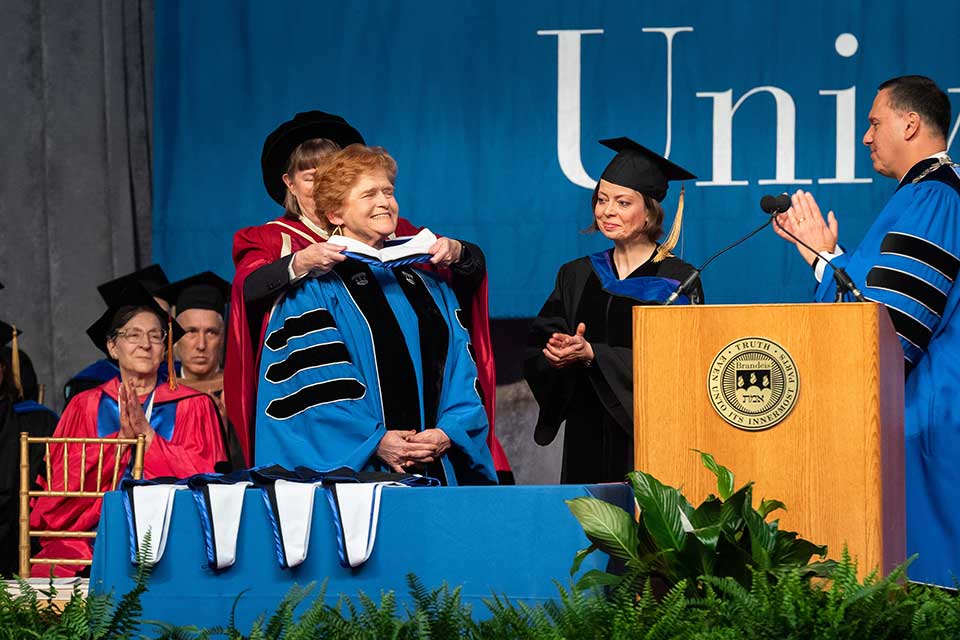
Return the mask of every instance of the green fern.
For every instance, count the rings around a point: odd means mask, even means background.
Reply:
[[[146,560],[150,557],[151,541],[151,533],[148,529],[144,536],[143,541],[136,555],[136,570],[134,578],[134,588],[122,596],[119,602],[112,612],[105,613],[105,620],[90,620],[91,629],[95,628],[99,630],[98,635],[90,635],[95,640],[111,640],[115,638],[129,638],[139,629],[142,610],[140,599],[147,589],[147,582],[152,571],[152,564]]]
[[[360,608],[353,619],[365,637],[391,639],[398,638],[404,623],[396,617],[397,609],[395,597],[392,592],[381,596],[381,604],[379,605],[371,598],[361,591],[358,595],[360,603]]]

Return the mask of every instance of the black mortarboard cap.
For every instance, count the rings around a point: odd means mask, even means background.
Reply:
[[[600,178],[616,185],[630,188],[652,197],[661,202],[667,193],[668,181],[696,179],[696,176],[658,154],[626,137],[599,140],[599,143],[617,152],[602,174]]]
[[[283,207],[287,188],[282,179],[283,174],[286,173],[290,157],[296,147],[308,140],[319,138],[328,139],[336,143],[342,148],[355,143],[364,144],[364,140],[358,131],[342,117],[317,110],[299,113],[291,120],[283,123],[268,135],[264,143],[261,158],[262,177],[265,188],[272,199]]]
[[[205,272],[177,281],[155,291],[154,294],[175,306],[175,311],[177,315],[189,309],[206,309],[215,311],[222,315],[229,295],[230,283],[209,270]]]
[[[156,301],[151,293],[136,280],[127,284],[108,307],[96,322],[87,329],[87,334],[96,346],[109,356],[107,345],[108,337],[113,323],[118,314],[126,307],[147,307],[154,311],[161,320],[161,326],[167,331],[170,319],[168,314]],[[174,320],[172,320],[173,343],[177,342],[185,333],[181,326]]]
[[[6,346],[8,344],[12,341],[14,333],[13,326],[0,320],[0,347]],[[22,334],[21,330],[17,328],[16,333],[18,336]]]
[[[97,289],[106,304],[111,306],[120,301],[121,295],[130,283],[139,283],[151,294],[161,287],[167,285],[169,281],[160,265],[152,264],[144,268],[98,285]]]

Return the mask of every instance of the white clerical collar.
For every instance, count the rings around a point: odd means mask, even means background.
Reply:
[[[907,174],[918,164],[926,160],[935,159],[939,161],[943,161],[949,158],[946,150],[931,155],[923,159],[914,165],[900,178],[899,182],[902,183]]]

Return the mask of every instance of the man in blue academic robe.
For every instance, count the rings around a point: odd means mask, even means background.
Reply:
[[[791,210],[777,218],[784,227],[817,250],[819,255],[797,245],[801,254],[813,268],[818,282],[816,301],[827,302],[849,298],[849,293],[839,295],[826,260],[843,267],[867,299],[885,304],[904,351],[905,385],[905,442],[907,534],[907,555],[920,554],[908,571],[910,579],[950,586],[960,577],[960,511],[956,507],[960,492],[960,416],[954,395],[960,382],[960,320],[957,316],[960,288],[954,286],[960,265],[960,173],[946,153],[951,114],[949,98],[932,80],[919,76],[903,76],[881,84],[869,115],[870,125],[862,141],[870,148],[875,171],[899,181],[896,191],[855,250],[846,253],[837,243],[838,221],[831,210],[825,222],[812,195],[798,190]],[[792,242],[788,235],[778,230],[779,235]]]

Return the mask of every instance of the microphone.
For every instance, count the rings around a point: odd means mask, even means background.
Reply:
[[[760,226],[738,240],[717,252],[705,261],[699,268],[695,268],[693,272],[680,284],[662,304],[664,306],[668,306],[672,304],[682,295],[686,295],[690,290],[702,272],[710,263],[721,255],[739,245],[758,233],[771,224],[773,216]]]
[[[766,195],[761,198],[760,203],[761,209],[770,215],[772,220],[780,230],[796,242],[809,250],[825,262],[832,270],[834,279],[837,284],[837,301],[841,301],[844,290],[850,292],[858,302],[868,302],[843,268],[832,264],[831,260],[823,256],[816,250],[784,228],[779,222],[778,215],[787,211],[792,205],[790,196],[784,193],[778,196]]]
[[[768,214],[778,214],[786,212],[792,205],[792,203],[789,195],[785,193],[778,196],[765,195],[761,198],[760,203],[761,209]]]

